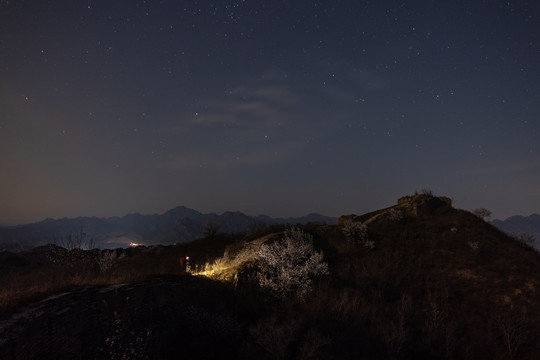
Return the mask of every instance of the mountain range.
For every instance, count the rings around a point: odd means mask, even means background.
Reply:
[[[115,248],[127,246],[131,243],[150,245],[160,244],[167,245],[192,241],[203,236],[209,232],[215,232],[231,234],[255,229],[266,226],[278,224],[336,223],[338,219],[314,213],[302,217],[292,218],[273,218],[265,215],[249,216],[239,212],[226,212],[220,215],[214,213],[204,214],[192,209],[180,205],[162,214],[144,215],[137,213],[131,214],[121,217],[100,218],[96,217],[86,217],[55,219],[48,218],[40,222],[30,224],[8,227],[0,227],[0,251],[9,251],[14,252],[26,250],[38,246],[50,243],[64,245],[68,241],[77,242],[83,247]]]
[[[518,215],[509,217],[504,220],[500,220],[496,219],[492,221],[493,225],[511,235],[515,236],[524,233],[534,236],[536,240],[534,245],[538,249],[540,249],[540,215],[535,213],[529,216],[524,216]]]
[[[262,227],[277,224],[295,224],[318,223],[333,224],[337,223],[337,218],[314,213],[302,217],[280,218],[273,218],[265,215],[249,216],[240,212],[226,212],[220,215],[213,213],[204,214],[184,206],[178,206],[162,214],[144,215],[136,213],[118,217],[101,218],[97,217],[85,217],[54,219],[48,218],[40,222],[25,225],[0,227],[0,251],[18,252],[49,243],[63,244],[68,237],[78,238],[87,244],[101,248],[110,248],[125,247],[132,243],[148,245],[162,244],[167,245],[192,241],[205,235],[207,230],[230,234],[252,230]],[[535,247],[540,248],[540,215],[535,213],[529,216],[516,215],[503,220],[495,219],[491,223],[498,228],[511,235],[526,233],[536,237]]]

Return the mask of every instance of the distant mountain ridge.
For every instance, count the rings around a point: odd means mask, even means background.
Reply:
[[[502,230],[512,235],[517,235],[521,233],[526,233],[534,236],[536,240],[535,244],[534,244],[536,248],[540,248],[540,215],[535,213],[528,216],[523,216],[519,215],[508,217],[507,219],[503,220],[496,219],[492,221],[492,224]]]
[[[55,219],[48,218],[40,222],[10,227],[0,227],[0,251],[22,251],[33,247],[50,243],[61,243],[64,238],[70,235],[77,236],[83,233],[86,241],[92,240],[94,247],[111,248],[128,246],[132,242],[147,245],[161,244],[166,245],[191,241],[204,236],[205,229],[209,223],[221,233],[235,233],[275,224],[337,223],[337,219],[314,213],[296,218],[273,218],[265,215],[249,216],[242,213],[229,211],[219,215],[215,213],[204,214],[181,205],[162,214],[144,215],[137,213],[130,214],[120,217],[99,218],[95,217],[86,217]]]

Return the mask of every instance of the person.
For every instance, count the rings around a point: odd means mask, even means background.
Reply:
[[[179,263],[180,261],[180,264],[181,270],[187,273],[190,273],[191,271],[190,258],[188,257],[181,257]]]

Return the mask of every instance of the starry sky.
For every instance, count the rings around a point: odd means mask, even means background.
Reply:
[[[298,216],[316,212],[331,216],[372,211],[395,204],[398,198],[425,189],[453,198],[455,207],[465,209],[488,208],[496,218],[540,212],[540,4],[536,1],[387,1],[183,0],[0,0],[0,224],[9,225],[39,221],[47,217],[120,216],[135,212],[152,215],[182,205],[204,212],[241,211],[249,215]]]

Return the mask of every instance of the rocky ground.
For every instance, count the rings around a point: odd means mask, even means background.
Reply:
[[[98,288],[86,288],[55,295],[29,306],[0,323],[0,359],[71,359],[75,358],[100,359],[137,359],[195,357],[199,359],[220,357],[235,358],[243,337],[243,327],[229,298],[230,292],[202,278],[191,276],[155,277],[149,281]]]

